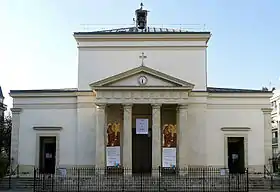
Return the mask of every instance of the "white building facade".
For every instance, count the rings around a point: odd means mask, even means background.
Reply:
[[[160,166],[169,167],[205,166],[209,165],[222,168],[229,167],[234,170],[241,171],[247,167],[255,171],[263,171],[263,167],[272,156],[271,111],[270,97],[273,93],[266,91],[207,87],[207,43],[211,36],[210,32],[195,32],[148,28],[145,32],[134,27],[117,30],[74,33],[79,52],[78,69],[78,87],[73,89],[45,90],[11,90],[10,94],[13,98],[13,108],[12,155],[14,166],[19,166],[21,172],[32,172],[34,166],[39,167],[43,170],[52,172],[57,167],[111,167],[115,166],[131,168],[133,172],[151,172],[152,168]]]
[[[275,157],[279,156],[280,151],[279,150],[280,139],[279,141],[278,137],[279,139],[280,123],[280,93],[279,89],[277,89],[273,91],[273,96],[271,97],[272,111],[271,116],[272,114],[272,141],[273,157]]]

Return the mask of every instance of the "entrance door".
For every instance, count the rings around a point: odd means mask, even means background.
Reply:
[[[244,147],[244,137],[229,137],[228,140],[228,165],[230,173],[243,173],[245,172]]]
[[[152,129],[149,129],[149,133],[147,134],[136,134],[136,130],[137,129],[133,128],[132,133],[132,172],[135,173],[151,173],[152,167]]]
[[[51,174],[55,173],[56,157],[56,137],[40,137],[40,163],[39,161],[40,172],[45,173]]]

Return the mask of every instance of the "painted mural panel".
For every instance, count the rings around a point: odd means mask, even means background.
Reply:
[[[107,144],[106,151],[107,167],[116,167],[120,166],[120,141],[121,127],[120,123],[116,122],[114,123],[109,123],[107,126]]]
[[[164,124],[162,130],[162,166],[166,168],[172,168],[176,167],[176,156],[177,138],[177,129],[176,124]]]

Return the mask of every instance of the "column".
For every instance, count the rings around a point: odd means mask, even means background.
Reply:
[[[161,155],[162,151],[161,146],[161,104],[152,104],[152,168],[156,170],[154,171],[158,173],[157,167],[161,166]]]
[[[97,168],[102,168],[102,169],[106,167],[106,163],[105,152],[106,148],[105,147],[105,136],[106,134],[105,129],[106,131],[105,122],[105,111],[106,105],[102,104],[100,104],[96,106],[96,150],[95,163]]]
[[[187,167],[189,163],[188,161],[189,149],[188,133],[187,120],[187,115],[188,107],[185,103],[184,105],[178,105],[177,112],[177,126],[177,157],[178,167],[182,169]]]
[[[267,167],[269,167],[269,159],[272,158],[272,136],[271,119],[271,113],[272,109],[270,108],[262,108],[262,110],[264,117],[264,151],[265,157],[264,162]]]
[[[19,161],[18,153],[19,147],[19,138],[20,120],[20,114],[22,110],[21,108],[11,108],[12,114],[12,122],[11,139],[11,154],[10,154],[12,162],[12,166],[13,168],[17,166],[20,162]]]
[[[123,114],[123,146],[122,144],[123,149],[122,153],[123,167],[128,169],[131,170],[132,170],[132,105],[130,104],[126,104],[122,106],[124,111]]]

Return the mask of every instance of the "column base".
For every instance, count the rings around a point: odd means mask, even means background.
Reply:
[[[124,176],[131,176],[132,174],[132,169],[128,168],[127,168],[125,169],[124,170]]]
[[[157,177],[161,176],[161,172],[160,168],[153,168],[151,174],[153,177]]]

